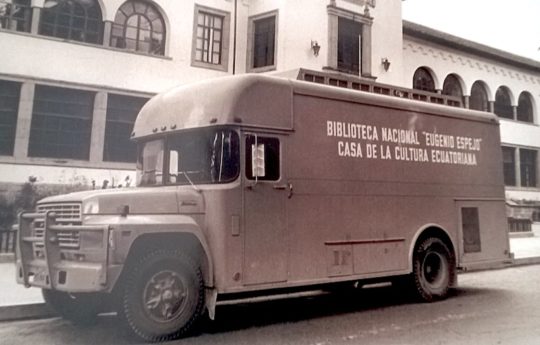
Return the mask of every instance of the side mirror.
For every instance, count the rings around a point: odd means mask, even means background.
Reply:
[[[265,176],[265,148],[264,144],[254,144],[251,146],[252,154],[252,176],[256,178]]]
[[[170,151],[169,160],[169,174],[172,175],[176,176],[178,173],[178,151]]]

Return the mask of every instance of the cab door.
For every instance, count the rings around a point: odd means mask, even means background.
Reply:
[[[244,285],[280,282],[286,281],[288,273],[288,261],[287,216],[286,212],[287,201],[292,191],[287,182],[284,165],[286,152],[285,147],[285,136],[266,134],[247,133],[243,136],[244,148],[243,194],[244,224],[245,233],[244,240]]]

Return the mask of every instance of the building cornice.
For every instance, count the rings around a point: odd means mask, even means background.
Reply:
[[[415,23],[403,20],[403,35],[420,39],[455,49],[478,56],[510,65],[516,67],[525,69],[536,73],[540,73],[540,62],[535,60],[516,55],[511,53],[468,40]]]

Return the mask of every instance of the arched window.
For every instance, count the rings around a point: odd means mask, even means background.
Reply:
[[[457,97],[463,97],[463,93],[460,81],[459,80],[456,75],[452,74],[451,74],[446,77],[446,78],[443,84],[443,87],[442,94]]]
[[[532,98],[530,94],[526,92],[522,92],[519,97],[518,103],[517,114],[517,120],[531,123],[534,121],[533,112],[533,107]]]
[[[433,78],[430,73],[426,68],[422,67],[418,68],[414,74],[413,79],[413,88],[415,89],[422,90],[430,92],[435,92],[435,83]]]
[[[497,89],[495,97],[495,114],[503,118],[513,119],[513,108],[511,102],[510,92],[507,87],[502,86]]]
[[[40,22],[39,33],[43,35],[84,42],[91,43],[101,44],[103,39],[103,23],[101,10],[97,0],[46,0],[41,15]]]
[[[0,28],[5,29],[16,31],[30,32],[31,20],[31,12],[32,14],[31,1],[29,0],[0,0]]]
[[[137,51],[151,54],[164,55],[165,39],[165,24],[163,19],[156,7],[148,2],[136,0],[124,3],[120,8],[116,14],[115,21],[113,25],[111,37],[111,46],[124,49]]]
[[[486,89],[481,81],[476,81],[473,85],[471,89],[471,93],[469,107],[471,109],[483,111],[487,112],[489,109],[488,97],[487,94]]]

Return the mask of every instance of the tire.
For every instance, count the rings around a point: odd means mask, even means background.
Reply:
[[[157,249],[148,253],[132,266],[128,272],[123,291],[123,303],[121,313],[130,330],[145,341],[155,342],[176,339],[185,334],[202,314],[204,303],[204,284],[201,270],[190,257],[177,250]]]
[[[100,294],[92,293],[76,293],[72,294],[56,290],[42,289],[42,294],[45,301],[53,310],[65,319],[79,325],[87,325],[95,322],[98,314],[101,310],[102,304],[102,299]]]
[[[416,294],[422,301],[429,302],[440,300],[446,298],[455,272],[455,261],[450,251],[444,242],[437,238],[427,238],[416,247],[413,258],[413,274],[412,272],[413,287]]]

